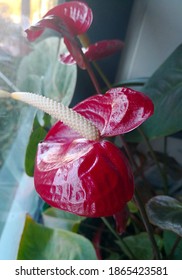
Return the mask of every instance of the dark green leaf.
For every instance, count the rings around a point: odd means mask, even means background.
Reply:
[[[162,196],[156,196],[149,200],[146,206],[146,209],[150,222],[155,225],[161,228],[166,230],[170,230],[176,233],[181,236],[182,236],[182,203],[181,203],[172,197],[160,195]]]
[[[119,82],[116,84],[114,84],[114,87],[122,87],[120,86],[127,87],[137,87],[144,86],[148,80],[148,78],[141,78],[143,77],[139,78],[127,80],[124,80],[120,82]]]
[[[33,130],[30,136],[29,141],[27,147],[25,158],[25,171],[29,176],[33,176],[34,172],[34,165],[37,149],[38,143],[44,139],[47,133],[47,132],[44,128],[40,126],[39,122],[38,122],[36,117],[35,117],[33,126]]]
[[[147,94],[153,100],[155,108],[155,112],[153,116],[146,121],[141,127],[145,134],[149,139],[154,139],[160,137],[169,135],[177,132],[182,129],[182,97],[181,99],[182,93],[182,45],[180,45],[171,55],[159,68],[152,76],[148,81],[141,91]],[[126,134],[126,140],[134,142],[138,142],[142,139],[139,133],[135,130],[133,132]]]
[[[147,233],[145,232],[141,232],[141,233],[136,235],[130,236],[123,238],[123,240],[126,245],[130,250],[135,257],[135,259],[141,260],[145,260],[145,259],[149,260],[153,259],[153,250]],[[156,235],[155,234],[155,238],[160,249],[162,246],[162,241],[160,237]],[[127,255],[127,251],[125,249],[125,245],[124,247],[121,243],[122,248],[126,255]],[[128,257],[130,257],[129,255]]]
[[[127,205],[130,212],[131,213],[137,213],[138,211],[138,209],[136,205],[133,201],[129,201]]]
[[[81,221],[85,219],[86,218],[82,217],[54,208],[50,207],[52,208],[49,208],[45,211],[44,211],[42,215],[43,217],[43,221],[45,226],[53,228],[59,228],[71,231],[75,231],[75,230]]]
[[[49,129],[51,125],[51,116],[50,115],[45,113],[43,117],[44,124],[44,128],[45,127]]]
[[[55,37],[50,37],[34,45],[34,50],[30,54],[23,58],[20,64],[17,75],[17,87],[22,91],[27,91],[42,94],[42,93],[46,96],[54,99],[60,101],[66,105],[69,105],[73,95],[76,83],[76,65],[64,65],[60,63],[58,58],[60,53],[65,52],[65,47],[60,43],[60,39]]]
[[[21,239],[17,259],[20,260],[92,260],[96,259],[95,251],[92,245],[89,240],[80,235],[65,230],[55,229],[48,228],[33,221],[30,216],[27,216],[25,223],[24,230]]]
[[[164,248],[168,259],[182,260],[182,240],[179,239],[179,235],[178,237],[175,233],[168,231],[164,231],[163,237],[164,243]]]

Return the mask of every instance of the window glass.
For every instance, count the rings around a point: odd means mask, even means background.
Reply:
[[[7,98],[1,98],[0,101],[0,237],[7,219],[21,181],[24,174],[24,163],[26,148],[31,130],[35,111],[27,106]],[[28,55],[31,51],[31,45],[27,41],[23,30],[28,27],[33,21],[37,21],[47,10],[55,5],[57,1],[39,0],[0,0],[0,90],[11,92],[18,91],[17,82],[17,70],[24,56]]]

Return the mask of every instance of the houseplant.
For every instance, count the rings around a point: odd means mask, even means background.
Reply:
[[[137,259],[153,259],[180,258],[181,237],[181,203],[170,192],[168,178],[169,159],[166,153],[162,156],[156,154],[153,150],[149,140],[160,137],[166,137],[170,134],[180,131],[181,127],[180,121],[179,97],[181,93],[180,78],[177,73],[181,66],[181,45],[146,83],[142,89],[144,93],[151,97],[155,107],[154,115],[139,128],[132,133],[117,137],[117,139],[112,138],[112,142],[122,140],[122,148],[125,152],[133,169],[135,177],[135,193],[131,202],[132,186],[129,190],[129,196],[123,203],[128,205],[121,208],[120,216],[116,219],[120,236],[117,231],[112,217],[104,218],[80,218],[49,207],[44,203],[41,216],[45,225],[53,228],[47,228],[32,221],[30,217],[27,217],[18,255],[18,259],[32,258],[36,259],[43,258],[63,259],[71,257],[54,247],[56,242],[63,244],[67,239],[76,240],[83,234],[90,239],[95,246],[98,258]],[[107,88],[113,88],[103,97],[99,97],[98,101],[91,98],[76,106],[76,110],[80,112],[88,109],[88,114],[83,116],[95,123],[99,123],[98,107],[92,104],[101,102],[108,97],[114,108],[114,100],[109,94],[122,93],[121,84],[114,89],[114,85],[110,85],[95,60],[123,47],[120,41],[102,42],[102,50],[99,43],[90,46],[84,35],[81,39],[87,49],[84,54],[77,40],[76,35],[83,33],[88,29],[92,21],[92,12],[87,5],[76,1],[65,4],[68,12],[64,12],[64,4],[50,10],[39,23],[27,30],[29,40],[34,40],[39,37],[45,28],[52,28],[64,36],[66,45],[70,53],[60,57],[63,63],[72,63],[77,62],[78,67],[86,68],[98,94],[103,93],[95,77],[93,70],[88,60],[94,60],[93,65],[105,82]],[[70,131],[63,126],[54,126],[50,131],[51,119],[44,115],[44,125],[39,124],[37,117],[34,122],[34,128],[42,131],[41,138],[36,135],[36,144],[45,136],[46,130],[50,130],[46,139],[53,137],[54,142],[62,132],[70,137]],[[147,170],[155,163],[162,179],[162,187],[159,191],[147,177]],[[31,138],[27,149],[26,168],[31,173],[32,164],[30,160],[30,150],[32,150],[32,138],[35,142],[35,133]],[[55,207],[60,206],[52,202],[44,192],[40,182],[36,179],[37,190],[44,199]],[[31,236],[37,234],[42,241],[39,250],[35,251]],[[138,149],[138,143],[143,140],[150,150],[148,155],[141,153]],[[131,127],[127,130],[121,130],[122,122],[119,122],[119,133],[113,134],[109,130],[102,136],[113,136],[130,131]],[[135,123],[134,128],[141,124],[129,113],[128,122],[124,125],[128,126],[130,121]],[[72,18],[70,12],[73,6],[78,15],[84,15],[84,22],[81,16]],[[141,102],[137,94],[132,101],[140,110]],[[82,255],[81,258],[95,258],[94,251],[89,247],[91,255]],[[145,101],[150,103],[145,109],[150,111],[146,118],[152,114],[153,109],[150,101]],[[82,239],[76,242],[83,248],[92,244],[83,245],[86,241]],[[44,250],[49,239],[52,250],[48,252]],[[166,119],[171,111],[171,107],[177,107],[171,118]],[[38,177],[42,176],[38,169],[38,164],[36,160],[35,173]],[[105,123],[109,126],[109,113],[104,116]],[[58,207],[75,213],[74,208]],[[122,110],[122,106],[115,111],[116,117]],[[82,216],[91,216],[87,213],[82,212]],[[52,229],[56,226],[63,228],[58,230]],[[44,143],[41,147],[50,150]],[[72,140],[77,142],[78,138],[74,136]],[[78,233],[67,232],[65,228]],[[21,99],[20,95],[14,94],[16,98]],[[180,166],[176,166],[178,172],[180,172]],[[99,216],[104,216],[103,212],[99,212]],[[135,112],[135,106],[130,109]],[[89,228],[95,228],[90,233]],[[77,252],[73,258],[78,258]],[[108,156],[109,149],[105,148]],[[97,122],[93,116],[94,111]],[[43,238],[44,232],[47,237]],[[101,129],[99,124],[99,134]],[[124,159],[125,164],[128,161]],[[65,250],[68,250],[65,244]],[[97,172],[94,176],[98,176]],[[127,186],[131,184],[127,182]]]

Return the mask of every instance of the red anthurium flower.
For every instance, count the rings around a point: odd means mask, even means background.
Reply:
[[[37,154],[34,173],[35,187],[40,196],[49,204],[54,207],[80,215],[91,217],[109,216],[113,214],[118,223],[124,224],[122,216],[126,203],[132,198],[134,190],[133,176],[131,168],[124,154],[114,145],[110,142],[103,139],[103,137],[116,135],[121,133],[125,133],[135,128],[153,114],[153,105],[152,101],[141,93],[127,88],[115,88],[110,90],[104,95],[96,95],[87,99],[76,106],[69,112],[70,109],[62,107],[63,105],[44,97],[27,93],[16,93],[12,94],[13,98],[21,100],[33,105],[62,120],[63,122],[59,121],[51,128],[43,142],[38,145]]]
[[[121,40],[116,40],[116,39],[114,40],[106,40],[100,41],[96,43],[89,46],[85,53],[89,60],[94,61],[94,60],[98,60],[111,55],[118,51],[119,51],[123,48],[124,44]]]
[[[56,6],[47,12],[40,21],[25,31],[27,33],[27,37],[29,41],[35,41],[43,33],[44,29],[49,28],[54,30],[61,34],[64,38],[65,43],[67,47],[72,54],[72,55],[80,66],[85,65],[81,53],[81,49],[75,37],[76,36],[86,32],[90,26],[93,18],[92,11],[85,3],[77,1],[69,1],[71,2],[61,4]]]
[[[122,209],[128,201],[132,198],[134,189],[132,172],[127,160],[120,150],[110,142],[104,140],[96,141],[89,141],[73,134],[71,138],[72,131],[62,123],[57,123],[49,133],[43,143],[39,143],[34,176],[36,190],[47,203],[55,207],[83,216],[91,217],[110,216]]]
[[[48,11],[39,22],[34,25],[32,25],[29,29],[25,30],[29,41],[35,41],[43,32],[45,28],[50,28],[60,33],[64,36],[70,38],[70,36],[75,36],[86,32],[92,23],[93,17],[92,11],[85,3],[77,1],[71,1],[56,6]]]
[[[124,44],[122,41],[118,40],[103,40],[91,45],[87,48],[83,49],[83,51],[86,57],[89,61],[95,61],[111,55],[118,51],[119,51],[123,48]],[[65,64],[75,64],[76,62],[76,61],[71,54],[72,52],[71,50],[71,53],[67,53],[63,54],[60,55],[60,61]],[[80,65],[82,66],[83,69],[84,67],[84,65]]]
[[[132,172],[127,160],[120,150],[116,146],[109,142],[102,139],[94,141],[90,141],[84,138],[62,123],[58,121],[49,132],[43,142],[39,144],[38,148],[35,171],[35,182],[36,190],[47,203],[55,207],[80,215],[92,217],[109,216],[118,213],[132,197],[134,189],[133,178]],[[153,105],[150,99],[141,93],[125,88],[116,88],[110,90],[104,95],[96,95],[85,100],[74,107],[74,110],[92,122],[99,130],[101,136],[111,136],[127,132],[137,127],[153,113]]]

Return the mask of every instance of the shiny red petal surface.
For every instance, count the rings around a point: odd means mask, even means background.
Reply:
[[[134,189],[132,172],[127,160],[120,150],[111,143],[103,140],[98,142],[88,141],[84,139],[80,139],[76,136],[68,137],[73,133],[70,129],[58,122],[49,133],[44,142],[39,144],[38,149],[34,177],[36,190],[47,203],[54,207],[80,215],[89,217],[110,216],[121,210],[127,202],[132,198]]]
[[[72,57],[72,59],[81,67],[79,68],[85,69],[85,65],[83,57],[81,53],[81,48],[80,46],[76,44],[77,43],[69,40],[68,41],[65,37],[64,42],[67,48],[70,53],[70,57]],[[70,59],[71,62],[71,58],[67,58],[66,59],[66,60]],[[71,64],[73,64],[72,62]]]
[[[95,61],[111,55],[118,51],[119,51],[123,48],[124,44],[122,41],[118,40],[106,40],[104,41],[100,41],[94,44],[90,45],[87,49],[83,49],[83,51],[86,57],[89,61]],[[73,59],[75,58],[71,55],[71,53],[60,54],[60,62],[70,65],[76,63],[77,59]],[[81,68],[84,69],[84,65],[85,64],[81,65]]]
[[[67,53],[61,54],[59,59],[61,63],[65,64],[70,65],[76,64],[76,61],[73,57],[68,51]]]
[[[45,17],[34,25],[28,29],[24,31],[27,33],[27,39],[30,41],[35,41],[43,32],[45,28],[53,29],[53,30],[58,32],[59,33],[64,37],[66,37],[70,39],[71,40],[74,36],[72,31],[69,26],[70,19],[62,19],[56,16],[47,16]]]
[[[101,94],[93,96],[85,100],[74,107],[75,110],[88,119],[93,122],[100,132],[101,136],[112,136],[126,133],[134,129],[140,125],[153,114],[154,108],[152,101],[148,97],[141,93],[128,88],[118,87],[109,90],[106,94],[102,95]]]
[[[90,45],[85,53],[86,57],[91,61],[98,60],[111,55],[119,51],[123,48],[124,44],[122,41],[118,40],[103,40],[105,41],[100,41],[92,45]]]
[[[116,222],[116,229],[119,235],[120,234],[121,234],[125,232],[126,227],[129,216],[129,212],[126,206],[126,204],[123,209],[122,209],[118,212],[113,215],[114,218]]]
[[[44,16],[42,20],[41,20],[36,24],[32,26],[24,32],[28,33],[27,34],[27,38],[31,41],[35,40],[41,35],[45,28],[50,28],[61,33],[64,37],[66,33],[67,35],[67,29],[65,33],[65,26],[66,26],[70,33],[70,34],[75,35],[81,34],[87,31],[90,26],[92,22],[93,18],[92,10],[84,3],[77,1],[71,1],[56,6],[48,11]]]

